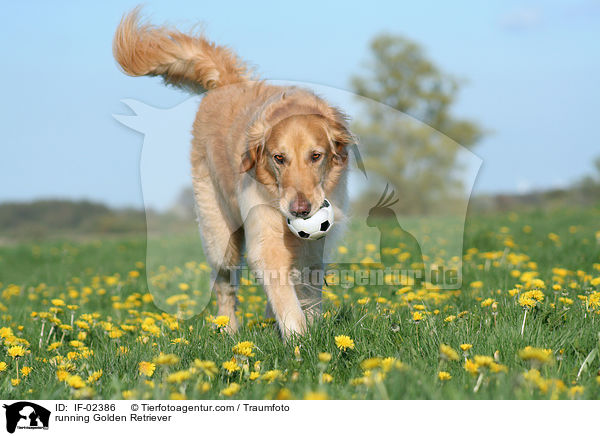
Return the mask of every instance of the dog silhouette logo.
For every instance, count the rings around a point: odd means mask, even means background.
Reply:
[[[22,429],[48,429],[51,412],[43,407],[31,402],[22,401],[8,405],[4,404],[6,416],[6,428],[9,433],[14,433],[17,428]]]

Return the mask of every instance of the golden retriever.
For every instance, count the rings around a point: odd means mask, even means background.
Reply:
[[[191,155],[193,186],[203,248],[212,270],[219,315],[229,316],[229,331],[234,332],[239,325],[235,315],[237,282],[234,277],[245,247],[248,265],[261,281],[268,297],[267,316],[274,316],[284,338],[306,332],[307,324],[320,310],[322,275],[304,273],[322,269],[324,240],[308,241],[299,239],[287,228],[286,218],[309,217],[317,211],[327,197],[334,208],[337,223],[343,219],[347,203],[347,186],[348,146],[354,142],[344,114],[310,91],[295,87],[274,86],[252,78],[247,67],[228,49],[211,43],[201,36],[187,34],[171,28],[153,26],[140,21],[138,8],[123,17],[116,31],[113,44],[114,56],[126,74],[133,76],[162,76],[165,82],[194,92],[206,92],[200,104],[194,124]],[[298,275],[314,279],[290,280]]]

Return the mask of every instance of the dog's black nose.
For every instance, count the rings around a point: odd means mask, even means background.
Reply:
[[[293,216],[305,218],[309,214],[311,209],[311,205],[307,198],[300,192],[295,199],[290,202],[289,208],[290,212]]]

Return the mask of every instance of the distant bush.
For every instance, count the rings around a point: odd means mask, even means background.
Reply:
[[[6,238],[29,239],[37,239],[54,236],[64,235],[107,234],[140,233],[145,232],[146,224],[144,212],[133,209],[112,209],[105,205],[88,201],[50,200],[40,200],[26,203],[13,202],[0,204],[0,237]]]
[[[519,211],[537,209],[547,210],[577,207],[600,206],[600,156],[594,160],[595,173],[589,174],[567,187],[556,189],[548,189],[522,194],[509,194],[479,195],[471,198],[470,212]]]

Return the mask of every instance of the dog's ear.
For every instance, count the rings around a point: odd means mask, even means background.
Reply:
[[[240,172],[244,173],[250,170],[259,164],[262,159],[265,148],[264,142],[262,140],[258,141],[248,141],[248,149],[242,154],[241,159]]]
[[[346,163],[348,156],[348,152],[347,147],[352,141],[333,141],[332,147],[333,157],[334,162],[341,164]]]
[[[332,155],[332,159],[334,163],[342,165],[346,163],[348,158],[348,146],[356,142],[355,136],[351,133],[349,129],[346,115],[337,108],[330,107],[329,112],[326,117],[327,121],[327,134],[329,139]]]
[[[247,150],[242,154],[241,159],[240,172],[244,173],[250,170],[256,166],[261,161],[265,148],[264,140],[265,139],[261,138],[256,140],[249,140]]]
[[[250,170],[254,167],[256,163],[257,151],[257,147],[253,147],[244,152],[241,159],[240,173],[244,173]]]
[[[243,173],[248,171],[254,168],[264,151],[269,132],[268,126],[263,119],[259,119],[253,123],[253,124],[248,130],[246,134],[247,140],[247,148],[241,157],[241,162],[240,171]]]

